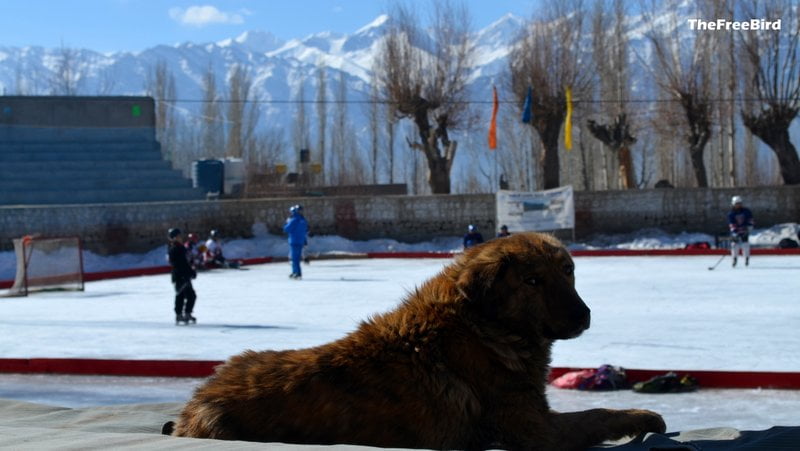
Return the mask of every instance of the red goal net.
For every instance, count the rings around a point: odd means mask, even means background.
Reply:
[[[52,238],[27,236],[22,238],[13,240],[15,250],[17,265],[15,280],[13,285],[9,291],[9,295],[24,296],[31,292],[53,290],[84,290],[84,278],[81,240],[77,237],[60,237]]]

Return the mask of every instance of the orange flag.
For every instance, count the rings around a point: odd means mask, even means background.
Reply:
[[[488,143],[489,149],[493,150],[497,148],[497,138],[496,136],[497,132],[496,121],[499,105],[497,92],[495,87],[493,85],[493,108],[489,130],[488,139]]]
[[[565,131],[564,141],[564,145],[566,150],[572,150],[572,111],[573,107],[572,102],[572,92],[570,87],[567,87],[565,95],[566,97],[566,114],[564,131]]]

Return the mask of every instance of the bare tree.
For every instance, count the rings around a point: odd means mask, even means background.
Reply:
[[[222,119],[217,91],[216,78],[212,68],[210,64],[207,70],[203,77],[203,83],[202,134],[201,144],[203,149],[202,153],[204,157],[208,158],[222,155],[224,142],[224,129],[222,126]]]
[[[697,186],[708,187],[708,178],[704,160],[704,150],[711,136],[712,115],[713,111],[711,103],[712,89],[711,67],[708,62],[711,54],[712,33],[692,33],[692,47],[686,51],[682,50],[681,28],[677,26],[675,16],[678,7],[674,2],[665,5],[673,20],[673,26],[667,29],[661,24],[657,24],[651,12],[644,14],[650,25],[646,36],[652,45],[655,61],[650,64],[651,70],[664,93],[679,104],[683,112],[691,161]]]
[[[624,189],[632,189],[636,187],[631,149],[636,140],[631,131],[627,108],[629,97],[628,35],[624,27],[625,15],[625,0],[613,0],[613,19],[609,18],[605,2],[596,2],[592,23],[593,57],[599,79],[602,115],[609,119],[606,124],[600,124],[594,120],[587,120],[589,132],[611,150],[618,160],[620,186]]]
[[[521,107],[530,91],[532,118],[530,124],[536,131],[544,148],[543,163],[544,189],[560,187],[559,138],[562,126],[566,117],[566,89],[570,87],[576,99],[585,98],[590,84],[590,71],[582,55],[580,39],[584,30],[584,11],[580,1],[567,2],[550,2],[539,20],[532,18],[526,25],[510,54],[510,68],[512,89]]]
[[[380,131],[379,127],[380,117],[380,108],[381,108],[379,92],[379,84],[375,79],[375,71],[372,72],[373,81],[370,87],[370,100],[368,104],[368,114],[370,139],[371,159],[372,183],[377,184],[378,157],[380,144]]]
[[[317,151],[319,162],[322,166],[323,170],[322,175],[322,184],[325,184],[326,160],[326,137],[327,119],[326,78],[325,66],[321,62],[317,69],[317,93],[316,104],[318,124]]]
[[[74,96],[79,94],[85,81],[87,73],[86,65],[79,51],[79,50],[67,47],[62,44],[56,57],[56,62],[51,81],[51,91],[53,95],[57,95]]]
[[[307,149],[309,144],[309,139],[308,132],[309,128],[306,110],[305,91],[305,79],[301,76],[295,102],[296,107],[295,112],[295,118],[293,124],[292,141],[295,151],[299,151],[301,149]]]
[[[427,165],[428,183],[433,193],[444,194],[451,192],[450,174],[458,143],[450,138],[450,131],[468,123],[467,85],[474,47],[470,39],[470,21],[468,11],[463,4],[456,5],[446,0],[433,1],[433,16],[429,34],[423,31],[419,21],[410,6],[398,4],[391,15],[393,20],[387,31],[378,56],[378,78],[384,87],[389,101],[395,103],[395,111],[400,117],[410,119],[416,126],[417,139],[407,138],[408,145],[424,154]]]
[[[776,156],[784,183],[788,185],[800,184],[800,160],[796,149],[790,139],[789,128],[800,110],[800,62],[798,58],[798,47],[800,43],[800,10],[796,1],[780,0],[752,2],[746,13],[750,18],[765,19],[770,21],[781,20],[782,30],[742,31],[745,61],[754,77],[752,85],[756,89],[747,97],[754,97],[760,110],[754,111],[742,110],[742,118],[745,126],[772,149]]]
[[[367,182],[367,168],[362,157],[358,151],[357,142],[354,138],[355,134],[348,116],[347,84],[346,73],[340,70],[335,93],[335,109],[333,115],[331,143],[331,153],[332,179],[334,184],[347,185],[362,184]]]
[[[165,156],[169,159],[173,159],[171,155],[175,152],[176,136],[176,117],[174,107],[176,96],[175,80],[165,60],[159,60],[146,77],[146,91],[149,96],[153,97],[155,104],[155,121],[156,135],[164,150]]]
[[[388,166],[387,170],[389,175],[389,183],[394,183],[395,179],[394,173],[395,169],[395,142],[396,136],[397,116],[394,104],[390,102],[385,104],[384,112],[384,125],[386,133],[386,150],[388,162]]]
[[[232,69],[228,80],[229,96],[228,94],[227,122],[228,130],[227,135],[226,156],[230,157],[241,158],[249,152],[253,152],[255,128],[258,118],[258,110],[253,101],[252,77],[247,69],[237,63]]]

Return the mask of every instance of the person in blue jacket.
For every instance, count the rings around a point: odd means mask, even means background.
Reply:
[[[468,233],[464,235],[463,240],[463,246],[465,249],[484,242],[482,235],[478,231],[476,226],[470,224],[468,227]]]
[[[744,207],[742,197],[737,195],[732,197],[731,203],[732,207],[727,216],[730,231],[732,239],[731,250],[733,259],[732,266],[736,266],[740,249],[745,258],[745,265],[748,266],[750,254],[749,235],[753,228],[754,222],[752,213],[748,208]]]
[[[288,241],[290,248],[290,256],[292,268],[292,272],[289,277],[295,279],[300,279],[302,276],[300,263],[302,259],[303,248],[307,243],[308,224],[302,213],[304,208],[300,204],[290,207],[290,216],[287,220],[283,228],[284,232],[288,234]]]

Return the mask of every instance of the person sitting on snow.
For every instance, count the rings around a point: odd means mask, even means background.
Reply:
[[[204,266],[207,268],[219,268],[238,267],[227,260],[223,253],[223,250],[219,232],[215,229],[210,232],[210,236],[205,244],[206,250],[204,254]]]

